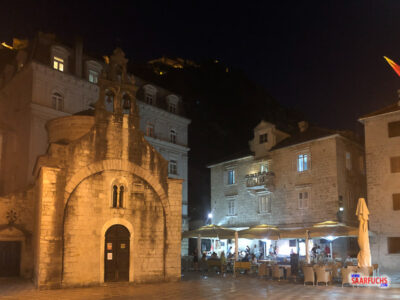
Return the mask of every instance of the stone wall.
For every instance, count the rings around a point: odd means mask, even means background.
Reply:
[[[400,121],[400,112],[398,112],[372,117],[364,120],[365,132],[367,181],[368,191],[368,203],[370,214],[370,229],[375,235],[370,239],[371,245],[372,262],[380,265],[381,270],[396,271],[400,270],[400,258],[399,254],[389,254],[387,237],[400,237],[400,211],[393,210],[393,204],[392,195],[395,193],[400,193],[400,173],[391,173],[390,166],[390,157],[396,156],[400,156],[400,137],[388,138],[388,122]]]
[[[352,188],[352,184],[357,183],[365,191],[365,183],[363,175],[355,171],[347,176],[342,176],[344,149],[349,149],[355,156],[362,155],[362,147],[339,136],[334,135],[329,137],[308,142],[272,151],[265,158],[255,159],[251,156],[211,167],[211,205],[214,217],[212,221],[216,224],[234,227],[249,226],[257,224],[284,225],[304,225],[331,220],[337,220],[337,214],[339,209],[338,200],[339,190]],[[271,170],[274,174],[273,183],[271,213],[260,213],[258,195],[253,195],[247,187],[245,175],[260,172],[260,165],[264,163],[269,160]],[[311,166],[310,170],[298,173],[296,163],[298,153],[310,153],[311,159]],[[303,191],[309,191],[309,204],[307,209],[299,209],[298,194]],[[235,168],[236,174],[236,184],[227,186],[227,169]],[[235,216],[228,216],[228,200],[235,200]],[[343,183],[339,182],[343,179]]]

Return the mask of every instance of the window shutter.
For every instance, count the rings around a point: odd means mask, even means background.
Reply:
[[[400,156],[396,156],[398,157],[391,157],[390,160],[391,172],[394,173],[400,172]]]
[[[393,210],[400,210],[400,193],[397,193],[392,195],[393,199]]]
[[[388,123],[388,135],[389,137],[393,137],[400,136],[400,121],[395,121],[397,122],[392,122]]]
[[[400,237],[388,237],[388,253],[391,254],[396,254],[400,253]]]

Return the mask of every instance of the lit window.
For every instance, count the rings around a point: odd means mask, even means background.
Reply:
[[[54,56],[53,59],[53,68],[62,72],[64,71],[64,60],[61,58]]]
[[[229,200],[228,203],[228,215],[235,215],[235,200]]]
[[[154,125],[152,124],[147,124],[146,131],[146,135],[150,137],[154,137]]]
[[[260,172],[262,173],[267,172],[269,172],[269,163],[265,163],[261,164],[260,168]]]
[[[304,192],[299,192],[298,197],[298,205],[299,209],[307,209],[309,204],[309,192],[307,191],[302,191]]]
[[[176,113],[176,104],[174,103],[169,103],[168,109],[169,107],[169,112],[174,113]]]
[[[169,165],[169,173],[175,175],[177,175],[177,161],[175,160],[170,160]]]
[[[297,171],[300,172],[306,171],[309,170],[310,158],[309,154],[299,154],[297,160]]]
[[[89,70],[89,73],[88,78],[89,82],[96,84],[98,81],[98,74],[99,76],[98,72],[91,70]]]
[[[64,107],[64,100],[62,95],[56,92],[52,94],[52,107],[57,110],[62,111]]]
[[[267,142],[268,141],[268,137],[267,133],[263,134],[260,134],[259,137],[259,143],[262,144]]]
[[[175,130],[170,130],[170,142],[176,144],[176,136],[177,138],[176,132]]]
[[[146,93],[145,96],[145,102],[150,105],[153,105],[153,98],[154,98],[152,94]]]
[[[270,213],[271,211],[271,199],[269,195],[261,195],[263,196],[259,196],[259,212],[262,213]]]
[[[227,175],[228,175],[228,179],[227,184],[230,185],[235,184],[235,170],[231,169],[233,170],[228,170]]]
[[[345,157],[346,161],[345,159],[346,168],[347,170],[351,170],[352,169],[351,158],[351,154],[348,152],[346,152]]]

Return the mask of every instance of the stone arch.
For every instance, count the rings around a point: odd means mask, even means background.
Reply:
[[[113,218],[104,223],[100,233],[100,255],[99,268],[100,266],[99,273],[99,282],[102,283],[104,282],[104,258],[105,248],[104,250],[105,244],[105,235],[107,231],[111,226],[116,225],[121,225],[125,226],[128,230],[130,234],[130,248],[129,271],[129,282],[133,282],[134,257],[135,256],[131,255],[134,248],[134,229],[132,224],[128,220],[121,218]]]
[[[65,189],[64,200],[64,210],[66,209],[68,200],[69,200],[71,194],[82,181],[90,176],[103,171],[110,170],[116,170],[125,171],[134,174],[139,177],[148,182],[152,187],[159,197],[165,214],[167,217],[169,210],[169,204],[167,194],[162,186],[149,170],[147,170],[129,161],[125,160],[113,159],[108,160],[104,160],[93,163],[80,169],[71,177],[66,185]]]

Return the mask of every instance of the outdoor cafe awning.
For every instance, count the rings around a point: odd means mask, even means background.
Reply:
[[[239,238],[256,239],[261,239],[278,240],[280,236],[279,231],[277,227],[263,224],[261,225],[257,225],[245,230],[239,231]]]
[[[308,230],[310,238],[321,238],[330,236],[331,237],[358,237],[358,228],[350,226],[334,221],[328,221],[320,223],[314,224],[313,226],[301,228],[289,229],[280,229],[280,238],[291,238],[295,239],[306,238],[306,231]]]
[[[209,225],[203,226],[195,230],[187,231],[182,233],[182,238],[195,238],[199,237],[199,235],[203,238],[209,238],[230,239],[234,239],[235,237],[235,230],[211,224],[212,225]]]

